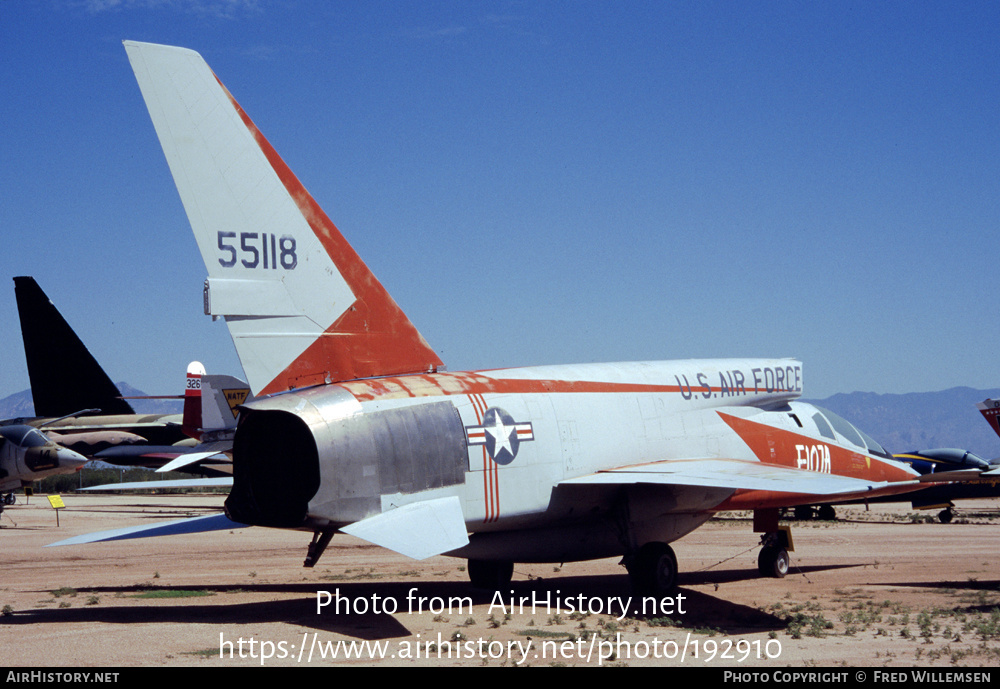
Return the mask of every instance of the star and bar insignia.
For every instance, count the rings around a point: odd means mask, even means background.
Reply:
[[[491,407],[484,413],[482,426],[466,426],[466,432],[469,445],[485,445],[488,454],[497,464],[506,465],[512,462],[516,456],[521,442],[534,440],[532,424],[528,422],[519,423],[514,421],[513,417],[501,408]]]

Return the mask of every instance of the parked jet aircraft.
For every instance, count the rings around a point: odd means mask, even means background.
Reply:
[[[991,471],[1000,468],[996,460],[992,463],[969,451],[951,448],[942,448],[897,454],[895,458],[909,465],[922,474],[927,475],[945,472],[972,470],[980,472],[977,477],[958,483],[950,483],[930,486],[909,496],[913,509],[941,509],[937,516],[942,523],[950,523],[954,516],[954,500],[996,497],[1000,496],[1000,477]]]
[[[788,569],[787,540],[777,525],[780,506],[903,492],[917,488],[916,474],[851,426],[797,400],[803,387],[802,364],[792,359],[699,360],[556,366],[448,373],[430,347],[198,54],[182,48],[127,42],[125,46],[209,273],[203,292],[206,314],[225,317],[256,400],[243,405],[233,443],[234,483],[225,511],[235,522],[313,531],[306,564],[314,565],[335,532],[344,531],[417,558],[443,553],[469,559],[469,576],[476,585],[499,586],[510,580],[513,562],[560,562],[620,555],[634,582],[643,590],[670,589],[676,578],[676,559],[669,545],[722,510],[754,510],[755,530],[765,533],[759,561],[762,572],[781,577]]]
[[[31,426],[23,425],[0,426],[0,496],[0,514],[5,506],[14,505],[14,490],[30,485],[34,481],[56,474],[71,473],[80,469],[88,460],[80,454],[59,445]]]
[[[892,502],[909,501],[915,510],[941,509],[937,516],[942,523],[950,523],[954,517],[955,500],[1000,497],[1000,458],[987,460],[967,450],[952,448],[925,449],[892,455],[895,459],[906,464],[922,475],[927,476],[948,474],[957,481],[953,482],[928,483],[926,488],[901,497],[866,498],[860,501],[844,501],[844,503]],[[796,519],[807,519],[816,516],[820,519],[832,520],[836,518],[835,508],[831,503],[815,507],[802,505],[795,508]],[[976,405],[993,430],[1000,435],[1000,401],[989,399]]]
[[[36,417],[0,420],[0,425],[28,425],[42,430],[47,439],[83,455],[117,465],[179,470],[216,476],[229,475],[231,466],[227,458],[212,453],[219,441],[228,441],[235,426],[236,406],[247,399],[249,389],[246,384],[231,376],[217,374],[207,375],[200,362],[192,362],[187,370],[184,414],[137,414],[77,335],[32,277],[14,277],[17,304]],[[205,443],[198,445],[206,430]]]
[[[181,415],[137,414],[67,322],[31,276],[14,277],[17,304],[36,418],[0,420],[0,424],[26,424],[45,429],[51,440],[89,456],[109,447],[137,444],[171,445],[186,438],[181,431]]]

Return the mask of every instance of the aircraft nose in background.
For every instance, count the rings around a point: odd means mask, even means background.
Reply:
[[[60,446],[56,451],[57,463],[59,467],[64,468],[77,470],[81,469],[88,459],[82,455],[72,450]]]

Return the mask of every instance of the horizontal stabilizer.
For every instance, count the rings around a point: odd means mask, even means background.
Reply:
[[[181,455],[172,460],[158,469],[156,473],[163,473],[171,471],[176,471],[188,466],[210,458],[216,458],[222,460],[228,460],[227,456],[223,453],[212,451],[207,452],[195,452]]]
[[[877,482],[742,460],[724,459],[701,459],[697,460],[672,460],[624,467],[564,481],[560,485],[601,484],[605,485],[650,484],[695,486],[827,495],[845,494],[871,491],[887,486],[887,482]]]
[[[220,513],[205,516],[147,525],[110,530],[81,535],[44,546],[49,547],[84,544],[98,542],[197,533],[221,530],[243,528],[247,525],[230,520],[225,514]]]
[[[420,560],[465,546],[469,543],[468,535],[459,499],[455,497],[448,497],[408,504],[343,527],[341,531],[415,559]]]
[[[154,481],[129,482],[88,487],[79,489],[85,491],[141,490],[145,489],[207,487],[231,487],[234,480],[230,477],[219,477],[217,478],[189,479]]]

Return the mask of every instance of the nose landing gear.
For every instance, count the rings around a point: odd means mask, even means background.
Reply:
[[[794,551],[790,527],[778,525],[778,510],[774,509],[754,510],[754,532],[762,532],[761,541],[762,548],[758,556],[758,570],[763,577],[782,578],[786,576],[790,567],[790,559],[788,551]]]

